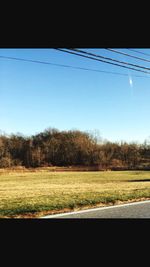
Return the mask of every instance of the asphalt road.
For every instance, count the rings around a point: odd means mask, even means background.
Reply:
[[[66,213],[54,215],[52,215],[41,217],[44,218],[65,218],[63,219],[68,218],[150,218],[150,200],[148,200],[146,201],[136,202],[125,204],[118,205],[106,207],[91,209],[75,212]]]

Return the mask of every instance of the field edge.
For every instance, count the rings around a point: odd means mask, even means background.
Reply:
[[[31,212],[16,215],[2,216],[0,216],[0,219],[42,219],[42,217],[50,215],[54,215],[64,213],[75,212],[90,209],[98,208],[102,207],[106,207],[118,205],[127,204],[135,202],[145,201],[150,200],[150,197],[144,197],[140,198],[135,198],[127,200],[123,200],[125,201],[118,200],[114,202],[108,202],[107,204],[101,203],[97,203],[93,205],[94,204],[88,205],[84,205],[79,207],[71,208],[67,208],[56,210],[48,210],[38,211],[34,213],[29,213]]]

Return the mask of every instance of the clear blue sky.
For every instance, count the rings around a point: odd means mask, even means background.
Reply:
[[[60,130],[67,130],[76,129],[84,131],[91,131],[98,130],[102,138],[112,141],[119,141],[123,140],[128,142],[135,141],[142,142],[150,136],[150,125],[149,121],[150,115],[150,75],[125,69],[58,51],[52,49],[0,49],[0,56],[9,56],[50,62],[60,64],[66,64],[78,67],[97,69],[105,71],[125,73],[129,76],[124,76],[81,70],[55,66],[51,65],[45,65],[0,58],[0,129],[8,134],[20,132],[26,135],[31,135],[40,132],[49,127],[56,128]],[[90,52],[120,60],[142,65],[150,67],[150,63],[134,59],[102,49],[89,49],[85,48],[84,50]],[[118,49],[118,51],[126,52],[135,56],[146,58],[150,60],[150,56],[141,55],[130,51],[126,49]],[[150,49],[135,49],[138,51],[142,51],[150,55]],[[136,77],[133,75],[140,75],[145,77]]]

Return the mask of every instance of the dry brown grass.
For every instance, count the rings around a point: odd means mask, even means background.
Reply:
[[[123,202],[142,199],[150,199],[150,183],[148,180],[150,177],[150,171],[145,171],[103,172],[51,172],[47,170],[40,170],[33,172],[29,170],[21,171],[12,171],[0,170],[0,217],[31,218],[41,216],[47,214],[73,210],[78,209],[97,206],[101,206],[117,203],[118,201]],[[130,182],[134,180],[137,182]]]

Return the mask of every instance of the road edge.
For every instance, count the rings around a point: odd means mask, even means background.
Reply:
[[[136,201],[128,203],[114,205],[102,207],[87,209],[83,210],[85,209],[82,210],[70,212],[60,213],[58,214],[46,215],[38,218],[41,219],[46,219],[53,218],[62,217],[74,214],[87,213],[87,212],[98,211],[106,209],[110,209],[124,206],[139,205],[138,204],[150,203],[150,200],[146,200],[142,201]]]

